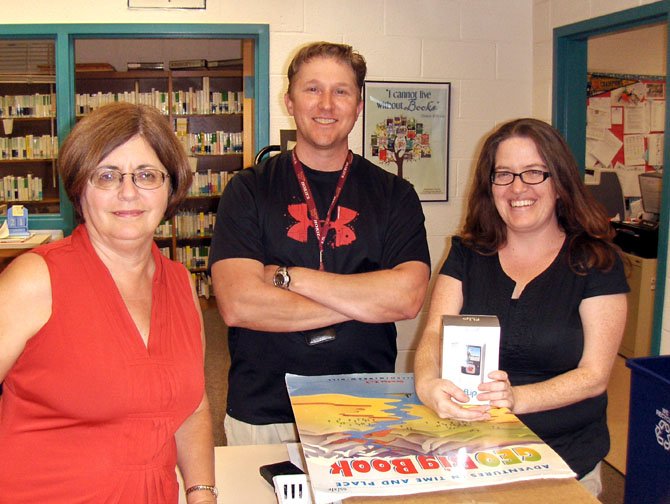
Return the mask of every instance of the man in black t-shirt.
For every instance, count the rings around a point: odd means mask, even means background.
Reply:
[[[285,103],[297,126],[297,142],[293,151],[272,158],[233,177],[220,200],[210,257],[210,264],[217,303],[229,330],[231,364],[225,425],[228,444],[278,443],[298,440],[284,379],[285,373],[315,375],[363,372],[393,372],[396,358],[395,321],[414,318],[422,306],[430,274],[430,265],[422,208],[412,185],[349,151],[348,137],[362,109],[361,93],[366,71],[365,60],[349,46],[322,42],[303,47],[291,62]]]

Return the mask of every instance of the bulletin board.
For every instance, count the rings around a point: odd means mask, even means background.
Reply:
[[[639,198],[638,175],[643,172],[663,169],[663,141],[665,121],[666,97],[665,76],[649,76],[620,74],[588,73],[587,100],[586,165],[587,183],[598,183],[600,171],[616,171],[621,183],[625,198]]]

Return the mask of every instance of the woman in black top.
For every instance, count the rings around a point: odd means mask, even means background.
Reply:
[[[507,407],[565,459],[593,493],[600,493],[599,462],[609,451],[609,436],[606,423],[607,384],[625,325],[627,285],[621,259],[611,240],[612,235],[606,215],[583,186],[576,163],[563,139],[553,127],[534,119],[520,119],[504,124],[487,138],[479,158],[469,199],[466,222],[459,236],[453,238],[451,250],[435,284],[429,315],[415,359],[416,388],[420,399],[440,416],[466,420],[488,420],[490,407]],[[478,398],[490,404],[464,407],[455,401],[467,402],[467,395],[450,381],[439,379],[441,316],[447,314],[497,315],[501,323],[500,369],[489,374],[490,382],[480,385]]]

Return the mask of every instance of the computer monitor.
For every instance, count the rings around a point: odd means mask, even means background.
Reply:
[[[652,220],[657,221],[661,211],[662,185],[662,173],[656,172],[646,172],[639,175],[639,180],[641,199],[644,212],[648,214],[652,214],[651,218],[646,220]]]

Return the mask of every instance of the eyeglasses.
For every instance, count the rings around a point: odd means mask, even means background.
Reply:
[[[94,171],[89,180],[94,187],[105,190],[115,190],[121,188],[124,176],[130,176],[134,185],[140,189],[149,190],[159,189],[170,176],[161,170],[150,168],[144,168],[128,173],[123,173],[116,169],[106,168],[99,168]]]
[[[514,181],[516,177],[519,177],[524,184],[532,185],[536,185],[541,183],[551,176],[551,173],[546,171],[535,169],[531,169],[519,173],[515,173],[508,171],[493,171],[490,176],[490,180],[492,184],[502,186],[511,185]]]

